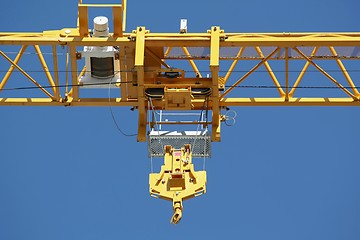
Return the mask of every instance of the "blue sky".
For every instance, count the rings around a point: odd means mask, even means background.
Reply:
[[[184,202],[184,216],[180,224],[175,226],[169,223],[172,212],[170,202],[151,198],[148,192],[148,176],[150,169],[146,143],[137,143],[135,137],[123,137],[116,129],[108,107],[65,108],[61,107],[0,107],[0,136],[0,239],[8,240],[137,239],[194,239],[301,240],[305,239],[350,240],[360,239],[360,166],[358,144],[360,130],[359,121],[359,107],[252,107],[233,108],[237,113],[236,126],[222,128],[222,142],[212,144],[212,158],[205,163],[208,176],[207,193],[201,197]],[[298,2],[280,0],[270,1],[192,1],[186,0],[177,2],[161,1],[129,0],[127,30],[132,30],[141,25],[154,32],[178,32],[180,18],[187,18],[189,32],[206,32],[212,25],[218,25],[227,32],[298,32],[359,31],[358,0],[333,1],[306,0]],[[34,0],[25,2],[9,1],[2,5],[0,31],[32,32],[76,26],[77,2],[68,0],[55,2]],[[137,113],[125,108],[114,108],[118,123],[129,133],[136,132]],[[0,60],[1,72],[9,67]],[[23,62],[27,69],[31,69],[31,62]],[[359,87],[360,79],[353,79]]]

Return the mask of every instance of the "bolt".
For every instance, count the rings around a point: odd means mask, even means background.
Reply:
[[[78,60],[82,58],[82,54],[80,52],[76,52],[76,59]]]

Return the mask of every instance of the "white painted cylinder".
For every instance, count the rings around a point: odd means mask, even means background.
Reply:
[[[94,37],[108,37],[109,35],[108,18],[103,16],[99,16],[94,18],[94,29],[93,33]]]

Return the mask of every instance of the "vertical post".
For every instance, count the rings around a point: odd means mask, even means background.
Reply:
[[[122,24],[123,18],[123,10],[121,5],[114,5],[112,8],[113,12],[113,16],[114,30],[114,37],[122,37],[123,35],[123,22]]]
[[[59,101],[60,99],[60,95],[59,78],[58,61],[58,59],[56,45],[54,45],[52,46],[53,56],[54,73],[55,83],[55,88],[56,92],[54,92],[55,100]]]
[[[122,22],[123,26],[122,27],[122,31],[125,32],[126,30],[126,21],[127,5],[127,0],[123,0],[122,3],[122,18],[123,16]]]
[[[76,46],[72,44],[70,46],[70,55],[71,67],[72,91],[72,96],[71,96],[75,102],[79,100],[79,93],[78,78],[77,65],[76,50]]]
[[[138,100],[138,109],[139,113],[138,120],[138,132],[137,141],[142,142],[146,142],[146,120],[147,116],[146,111],[145,97],[144,88],[144,65],[145,43],[145,34],[146,32],[145,27],[137,27],[136,33],[135,64],[135,69],[137,73],[137,78]]]
[[[79,32],[81,37],[85,37],[88,36],[89,32],[88,19],[88,8],[87,6],[82,4],[78,4],[78,18]]]
[[[128,81],[127,75],[128,75],[125,71],[126,67],[125,58],[125,47],[123,46],[119,48],[119,54],[120,70],[121,84],[120,82],[121,96],[121,101],[127,101],[128,96],[127,95],[127,83],[123,83]]]
[[[285,101],[289,101],[289,50],[287,46],[285,49]]]
[[[211,97],[212,105],[212,141],[218,142],[221,140],[220,133],[220,118],[219,97],[220,97],[218,84],[219,80],[219,61],[220,53],[219,55],[220,49],[220,34],[221,32],[220,27],[215,26],[211,28],[210,56],[210,68],[212,75],[212,93]]]

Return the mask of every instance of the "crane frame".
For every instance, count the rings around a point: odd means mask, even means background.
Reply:
[[[221,109],[238,106],[360,106],[359,84],[354,82],[343,62],[347,60],[360,61],[360,55],[339,54],[338,49],[346,48],[355,49],[360,47],[360,33],[226,33],[218,26],[214,26],[205,33],[152,33],[142,26],[129,33],[125,33],[126,13],[126,0],[121,4],[84,4],[79,0],[78,9],[78,27],[32,33],[16,32],[0,32],[0,54],[10,65],[0,82],[0,106],[109,106],[121,106],[132,107],[138,110],[138,141],[146,141],[147,112],[149,108],[149,98],[145,95],[148,89],[157,88],[164,89],[165,93],[161,99],[154,100],[152,108],[159,110],[202,110],[205,101],[208,101],[207,108],[211,111],[212,141],[220,141]],[[121,76],[122,82],[116,85],[119,89],[117,96],[111,98],[99,97],[81,97],[82,86],[78,80],[84,75],[86,68],[78,65],[82,53],[78,50],[86,46],[116,46],[119,50],[117,56],[120,60]],[[297,96],[297,91],[305,74],[311,65],[341,93],[342,97],[315,97]],[[271,97],[238,97],[238,89],[245,80],[259,71],[260,67],[264,67],[272,82],[271,88],[277,89],[277,94]],[[103,7],[112,8],[114,31],[106,38],[97,38],[92,36],[88,24],[88,8]],[[3,95],[6,84],[12,80],[11,75],[16,71],[22,73],[45,96],[39,97],[20,96],[8,97]],[[19,62],[30,47],[34,48],[46,77],[46,86],[43,79],[32,78],[31,73],[20,66]],[[167,71],[175,71],[167,61],[188,61],[196,77],[179,76],[175,78],[167,78],[162,74]],[[58,47],[68,48],[68,57],[66,75],[70,75],[70,81],[65,81],[59,77]],[[319,65],[316,60],[335,61],[345,80],[345,84]],[[255,65],[234,82],[229,81],[236,66],[247,61],[258,61]],[[291,81],[290,76],[291,69],[290,63],[299,59],[306,62],[295,81]],[[284,78],[280,80],[270,66],[273,59],[284,64]],[[191,88],[202,88],[210,89],[210,95],[205,98],[192,97]],[[196,61],[208,61],[209,76],[203,77]],[[2,47],[18,45],[19,49],[14,60]],[[52,61],[46,60],[42,51],[43,47],[52,47]],[[226,61],[230,62],[230,67],[222,77],[219,72],[221,64]],[[208,54],[197,56],[192,51],[199,48],[208,50]],[[226,57],[222,52],[228,48],[237,53]],[[173,49],[184,52],[179,55],[170,54]],[[316,54],[322,49],[326,49],[329,54]],[[244,54],[250,48],[256,54],[250,55]],[[18,84],[14,80],[12,85]],[[51,69],[49,61],[53,64]],[[66,90],[62,93],[64,86]]]

